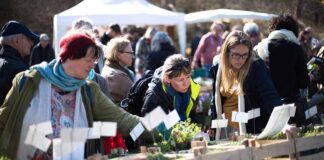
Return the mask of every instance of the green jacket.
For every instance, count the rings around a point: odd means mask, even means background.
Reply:
[[[16,158],[21,130],[23,122],[24,116],[33,97],[38,88],[41,78],[41,74],[35,70],[31,70],[25,74],[27,78],[23,87],[19,92],[19,82],[24,72],[17,74],[13,81],[13,85],[8,93],[6,98],[0,110],[0,155],[4,155],[12,159]],[[90,88],[93,100],[92,101],[93,105],[91,106],[87,95],[85,86],[81,87],[82,100],[84,104],[87,116],[89,127],[92,127],[92,123],[95,121],[104,121],[117,122],[117,130],[124,135],[129,135],[131,129],[135,127],[139,122],[140,118],[136,116],[130,114],[126,112],[122,109],[118,107],[100,91],[100,89],[96,83],[92,81],[86,81]],[[91,155],[95,153],[95,145],[94,140],[88,140],[86,148],[87,155]]]

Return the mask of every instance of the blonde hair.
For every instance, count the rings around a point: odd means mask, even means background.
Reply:
[[[221,83],[224,88],[225,91],[231,93],[235,92],[239,95],[243,95],[244,93],[243,89],[243,85],[249,71],[252,60],[253,62],[252,46],[251,42],[246,34],[240,31],[234,31],[229,34],[225,40],[225,41],[222,47],[220,55],[220,60],[222,73],[221,74]],[[244,64],[239,70],[235,70],[231,65],[230,62],[230,49],[238,45],[243,45],[248,47],[249,49],[249,55]],[[237,89],[233,90],[234,84],[238,84]]]
[[[107,45],[107,53],[105,57],[106,57],[106,61],[113,61],[118,62],[117,55],[120,53],[118,52],[123,52],[126,47],[130,44],[130,41],[124,37],[116,37],[118,38],[114,38],[109,41]]]
[[[172,78],[180,76],[182,74],[191,74],[192,69],[191,68],[189,60],[182,55],[180,54],[176,54],[169,56],[165,61],[162,68],[162,70],[161,77],[163,82],[165,83],[167,78],[172,79]]]

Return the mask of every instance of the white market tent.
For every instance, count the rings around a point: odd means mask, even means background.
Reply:
[[[190,13],[185,15],[185,22],[188,23],[195,23],[208,22],[217,20],[222,19],[250,19],[263,20],[267,20],[271,19],[271,18],[276,15],[265,13],[256,12],[250,11],[239,10],[225,9],[214,9],[216,10],[211,10],[201,11]]]
[[[85,0],[69,9],[55,15],[54,18],[54,36],[53,40],[55,48],[57,54],[59,50],[59,40],[61,39],[71,26],[73,21],[79,18],[84,17],[90,18],[93,22],[95,26],[98,25],[108,25],[112,23],[117,23],[121,25],[177,25],[180,49],[181,53],[185,53],[186,35],[186,31],[183,13],[173,12],[160,8],[149,3],[145,0]]]

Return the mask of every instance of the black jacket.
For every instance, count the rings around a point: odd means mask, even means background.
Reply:
[[[30,63],[28,64],[33,65],[38,64],[44,61],[49,62],[55,58],[55,56],[54,49],[49,45],[48,45],[44,48],[42,47],[40,43],[39,43],[33,48],[32,53],[30,59]]]
[[[147,61],[147,65],[146,70],[153,70],[153,71],[159,67],[162,66],[167,57],[168,57],[173,54],[175,54],[175,48],[171,45],[168,43],[162,43],[159,51],[154,51],[150,53]]]
[[[273,84],[271,80],[270,74],[266,66],[262,60],[257,60],[251,63],[250,70],[244,82],[243,89],[244,93],[245,93],[244,97],[245,103],[245,112],[249,111],[256,108],[260,108],[260,117],[253,119],[249,120],[246,127],[248,133],[260,133],[265,126],[267,122],[274,107],[282,104],[278,94],[275,89]],[[213,83],[213,94],[211,106],[212,116],[213,120],[217,118],[217,115],[215,105],[215,81],[218,69],[219,63],[211,67],[210,72],[214,80]],[[221,96],[222,104],[223,105],[225,98]]]
[[[158,106],[161,106],[164,111],[164,112],[168,113],[174,109],[173,104],[173,97],[164,92],[163,88],[162,87],[162,82],[160,78],[160,75],[162,71],[162,69],[158,68],[154,73],[152,81],[148,84],[148,88],[145,94],[144,99],[144,103],[142,109],[142,115],[146,115],[145,114],[150,112]]]
[[[12,81],[16,74],[29,68],[27,64],[25,63],[24,59],[20,57],[20,55],[17,50],[9,46],[5,45],[4,45],[2,49],[0,51],[0,105],[2,105],[6,95],[10,89],[12,85]]]
[[[283,99],[285,99],[285,103],[290,103],[294,102],[297,98],[299,93],[299,89],[304,89],[308,86],[309,82],[309,76],[308,78],[307,68],[303,51],[300,45],[292,42],[281,39],[282,40],[272,40],[269,44],[269,67],[273,83],[278,92],[279,96]]]
[[[148,85],[148,88],[145,94],[144,99],[144,103],[142,109],[142,115],[144,115],[150,112],[158,106],[162,106],[161,107],[167,115],[168,113],[175,109],[174,106],[174,97],[168,94],[163,90],[161,78],[162,67],[160,67],[154,72],[153,77],[151,81]],[[190,86],[191,96],[190,101],[187,107],[189,107],[186,111],[189,111],[191,101],[193,103],[192,107],[190,111],[189,117],[191,118],[193,122],[198,122],[198,121],[195,116],[196,114],[195,110],[195,106],[197,98],[199,91],[197,87],[197,83],[191,82],[191,88]]]

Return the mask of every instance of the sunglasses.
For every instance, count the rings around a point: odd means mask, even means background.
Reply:
[[[182,68],[186,68],[190,67],[190,64],[188,60],[185,60],[181,61],[176,62],[176,64],[175,64],[170,68],[167,70],[167,72],[172,71],[180,71],[184,69]]]

